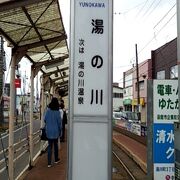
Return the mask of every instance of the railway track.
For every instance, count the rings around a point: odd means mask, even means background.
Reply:
[[[113,161],[113,170],[112,179],[115,180],[143,180],[147,179],[146,173],[142,170],[136,162],[131,158],[118,146],[114,143],[113,144],[113,149],[112,153]]]

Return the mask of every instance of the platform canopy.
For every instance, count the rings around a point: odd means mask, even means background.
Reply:
[[[49,77],[50,82],[55,84],[58,87],[63,87],[67,86],[69,77],[69,55],[67,43],[67,36],[64,27],[60,7],[58,0],[0,0],[0,33],[8,42],[8,46],[12,47],[12,55],[19,52],[23,52],[26,54],[24,56],[33,64],[34,68],[39,68],[45,76]]]

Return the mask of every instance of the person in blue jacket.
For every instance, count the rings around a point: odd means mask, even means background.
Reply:
[[[45,113],[44,119],[45,123],[46,134],[48,139],[48,167],[51,167],[52,165],[52,161],[51,163],[52,157],[52,151],[54,145],[54,159],[55,163],[58,163],[60,160],[58,154],[58,139],[61,133],[62,124],[61,119],[59,108],[59,103],[57,98],[53,97]]]

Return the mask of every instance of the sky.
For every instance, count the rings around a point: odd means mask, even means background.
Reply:
[[[123,82],[123,72],[131,68],[135,62],[135,44],[137,44],[138,54],[138,61],[139,63],[146,60],[151,58],[151,51],[156,49],[168,42],[177,37],[176,14],[176,0],[114,0],[113,15],[113,82],[118,82],[121,87]],[[70,11],[70,0],[59,0],[64,24],[68,36],[69,38],[69,29],[70,21],[69,23]]]
[[[113,82],[118,82],[121,87],[123,82],[123,72],[131,68],[135,62],[135,44],[137,44],[138,54],[138,61],[139,63],[150,58],[151,58],[151,51],[156,49],[168,42],[177,37],[176,14],[176,0],[114,0],[113,15]],[[59,0],[63,21],[68,38],[67,41],[69,41],[70,19],[70,0]],[[22,67],[30,66],[28,60],[24,60],[20,62],[21,66],[20,70],[23,77],[26,74],[29,78],[31,74]],[[8,61],[10,61],[10,56],[7,56]],[[6,50],[6,54],[9,55],[8,50]],[[28,81],[29,83],[30,77]]]

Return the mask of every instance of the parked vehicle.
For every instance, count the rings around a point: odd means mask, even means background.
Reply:
[[[120,117],[126,120],[131,123],[140,123],[140,120],[139,120],[137,112],[125,111],[122,112],[122,117]]]
[[[113,112],[113,125],[114,125],[118,126],[122,128],[126,128],[127,121],[124,117],[123,119],[123,113],[121,112]]]
[[[121,120],[122,118],[122,112],[113,112],[113,119],[116,120]]]

